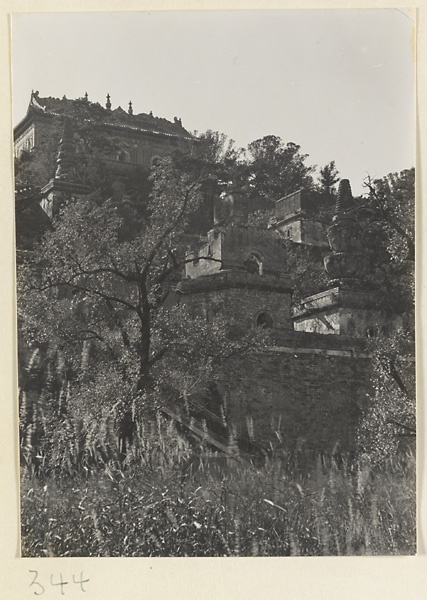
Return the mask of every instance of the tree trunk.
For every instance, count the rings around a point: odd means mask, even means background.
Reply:
[[[150,371],[150,350],[151,318],[149,306],[147,301],[146,308],[140,314],[140,341],[138,345],[139,357],[139,374],[136,386],[136,392],[139,397],[149,389],[151,384]],[[119,453],[121,461],[125,458],[129,447],[132,443],[136,425],[132,412],[132,405],[126,406],[126,408],[119,427]]]

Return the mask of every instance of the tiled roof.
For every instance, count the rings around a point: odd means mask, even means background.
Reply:
[[[92,120],[100,124],[105,124],[143,131],[189,138],[193,137],[181,124],[180,119],[172,122],[160,117],[156,117],[151,114],[143,113],[130,115],[124,110],[120,106],[112,110],[108,110],[97,103],[93,103],[83,98],[74,100],[65,98],[65,96],[61,99],[51,97],[41,98],[36,91],[31,97],[30,107],[43,113],[58,116],[69,116],[73,113],[85,120]]]

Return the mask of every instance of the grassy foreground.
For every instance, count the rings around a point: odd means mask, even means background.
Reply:
[[[22,470],[21,499],[22,556],[58,556],[288,556],[414,554],[416,547],[415,458],[402,457],[380,467],[336,457],[324,457],[305,453],[277,455],[260,466],[249,462],[202,456],[183,443],[173,445],[163,442],[135,449],[123,464],[110,460],[92,469],[86,467],[67,474],[36,474],[27,468]]]

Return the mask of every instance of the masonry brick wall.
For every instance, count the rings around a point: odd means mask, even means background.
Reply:
[[[273,231],[234,225],[229,225],[224,231],[212,230],[208,232],[206,242],[198,248],[188,254],[186,259],[195,259],[186,265],[186,277],[195,278],[217,272],[221,269],[244,268],[245,263],[252,254],[256,255],[262,264],[263,274],[271,271],[286,272],[287,268],[286,261],[286,254],[279,236]],[[214,261],[205,260],[199,257],[212,257]]]
[[[272,443],[291,449],[306,448],[325,452],[340,451],[351,451],[355,449],[357,424],[360,416],[359,404],[364,400],[370,388],[369,370],[370,360],[365,354],[354,358],[350,352],[309,349],[297,349],[290,347],[275,349],[261,355],[248,357],[244,360],[229,361],[217,379],[217,386],[229,427],[244,439],[249,439],[266,448]]]
[[[281,241],[275,232],[268,230],[259,229],[248,227],[230,226],[225,232],[222,245],[222,256],[226,269],[228,266],[243,265],[251,252],[258,254],[262,260],[264,269],[272,269],[283,272],[286,271],[286,254]]]
[[[186,264],[185,269],[185,275],[191,279],[218,272],[221,268],[222,252],[222,243],[223,233],[216,231],[214,232],[209,232],[207,242],[200,247],[187,254],[186,258],[189,260],[193,259],[193,261]],[[214,260],[205,260],[206,256]]]
[[[247,329],[257,324],[257,317],[262,313],[268,313],[271,317],[275,328],[292,329],[291,316],[291,294],[284,292],[280,277],[268,279],[242,272],[221,272],[216,279],[210,277],[187,281],[181,283],[182,289],[188,288],[193,292],[184,297],[183,302],[187,302],[195,314],[209,320],[217,315],[222,315],[235,324]],[[284,280],[283,286],[287,286],[287,280]]]

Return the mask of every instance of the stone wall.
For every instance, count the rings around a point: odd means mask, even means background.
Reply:
[[[289,220],[278,223],[274,228],[286,239],[291,239],[294,243],[306,244],[312,246],[318,246],[324,248],[328,247],[328,244],[326,230],[326,225],[319,220],[304,218],[298,216]]]
[[[224,235],[222,255],[225,268],[236,265],[243,265],[251,253],[258,255],[263,264],[264,270],[270,269],[280,271],[286,271],[286,254],[279,236],[275,232],[267,230],[248,227],[229,226]]]
[[[350,349],[329,350],[312,347],[304,348],[295,346],[275,347],[265,354],[248,357],[244,360],[230,360],[217,379],[217,387],[223,403],[222,411],[225,415],[230,431],[235,430],[238,439],[251,441],[267,449],[272,445],[293,449],[307,448],[328,453],[334,451],[354,451],[356,447],[356,433],[360,410],[359,406],[365,399],[370,388],[369,371],[370,360],[367,354],[359,353],[356,357]]]
[[[327,236],[326,232],[327,228],[325,224],[315,219],[303,219],[301,226],[302,229],[301,238],[302,243],[308,244],[313,246],[328,247],[328,243]]]
[[[295,330],[300,331],[314,332],[322,334],[341,334],[351,336],[357,336],[371,338],[376,337],[381,334],[388,333],[400,327],[403,320],[396,317],[392,318],[383,311],[371,309],[360,309],[340,307],[335,307],[317,314],[313,314],[304,318],[295,320],[294,324]]]
[[[294,327],[296,331],[314,332],[327,335],[332,334],[368,338],[377,337],[377,335],[389,335],[402,326],[402,320],[385,309],[383,299],[378,293],[367,291],[358,291],[342,289],[338,286],[303,299],[299,306],[294,308]]]
[[[243,271],[221,271],[216,274],[192,280],[183,280],[178,287],[181,294],[181,301],[189,305],[194,314],[208,320],[218,315],[223,316],[229,321],[245,329],[256,326],[258,317],[262,313],[267,313],[271,316],[274,328],[292,329],[291,314],[291,296],[289,280],[286,276],[261,276]]]
[[[210,231],[208,234],[206,243],[196,248],[187,254],[185,258],[189,261],[185,266],[185,276],[193,279],[202,276],[218,272],[221,268],[222,258],[222,239],[224,234],[219,231]]]
[[[241,447],[260,446],[265,449],[275,445],[291,449],[305,448],[328,453],[335,450],[343,452],[355,450],[358,421],[361,407],[371,386],[370,358],[366,349],[366,339],[293,331],[291,317],[291,297],[289,279],[286,275],[262,276],[243,271],[226,270],[216,273],[182,281],[179,285],[181,301],[187,303],[197,315],[208,320],[217,315],[223,315],[230,322],[238,324],[243,331],[258,324],[258,316],[266,312],[271,316],[274,345],[266,352],[228,360],[221,368],[215,379],[215,393],[206,399],[206,408],[218,416],[213,421],[213,431],[226,442],[234,436]],[[218,425],[222,418],[227,427]]]
[[[270,271],[277,273],[286,271],[286,253],[279,237],[275,232],[271,231],[236,225],[233,224],[224,229],[213,229],[208,232],[205,242],[187,254],[186,258],[191,261],[186,264],[186,276],[193,279],[202,276],[215,273],[222,269],[246,268],[246,262],[255,256],[258,264],[258,273],[268,275]]]

